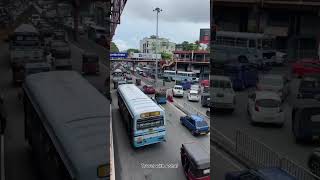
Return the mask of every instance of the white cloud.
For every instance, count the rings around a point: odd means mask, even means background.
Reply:
[[[116,44],[119,50],[119,51],[123,51],[129,49],[130,47],[130,46],[127,41],[126,41],[119,39],[115,39],[113,42]]]
[[[133,0],[128,2],[121,18],[121,23],[117,28],[114,40],[120,49],[136,48],[139,49],[139,41],[145,37],[156,34],[156,17],[155,12],[151,11],[157,6],[163,9],[163,11],[159,16],[159,36],[162,37],[169,38],[172,42],[179,43],[186,41],[193,42],[199,39],[200,28],[209,28],[210,18],[209,8],[210,4],[209,0]]]

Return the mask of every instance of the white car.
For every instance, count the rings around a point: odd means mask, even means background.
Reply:
[[[247,112],[250,120],[252,124],[254,124],[258,122],[263,123],[269,123],[276,124],[281,127],[283,126],[285,119],[285,115],[282,108],[281,99],[279,95],[275,92],[267,91],[256,91],[256,92],[249,94],[248,97]]]
[[[195,84],[193,86],[192,84],[190,90],[193,90],[198,92],[199,94],[201,90],[201,87],[199,85]]]
[[[235,107],[236,101],[235,102],[236,97],[235,93],[233,89],[232,83],[229,77],[225,76],[211,76],[213,77],[209,79],[212,83],[211,95],[213,96],[212,103],[213,108],[222,109],[228,109],[232,111],[233,111]]]
[[[257,85],[257,90],[264,91],[271,91],[276,92],[280,97],[282,102],[288,96],[289,92],[289,82],[288,78],[283,75],[269,74],[267,75],[265,75],[259,79],[259,83]]]
[[[200,96],[198,91],[196,90],[190,90],[190,92],[189,92],[187,97],[189,101],[194,101],[198,102],[200,100]]]
[[[183,97],[184,95],[184,91],[182,86],[180,85],[175,85],[172,90],[172,93],[174,97],[178,97],[176,96]]]

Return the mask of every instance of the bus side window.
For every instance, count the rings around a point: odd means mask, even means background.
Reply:
[[[256,48],[256,41],[254,40],[249,40],[249,48]]]

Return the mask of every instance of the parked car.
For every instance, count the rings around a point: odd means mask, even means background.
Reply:
[[[232,111],[234,110],[236,102],[235,97],[235,93],[233,89],[232,83],[229,77],[225,76],[212,76],[212,89],[211,93],[213,98],[212,103],[213,107],[217,109],[228,109]]]
[[[200,100],[200,96],[198,91],[196,90],[190,90],[187,96],[188,101],[194,101],[198,102]]]
[[[279,168],[263,168],[261,169],[250,169],[239,171],[234,172],[230,172],[226,173],[225,178],[225,180],[298,180],[298,179],[292,176],[285,171]]]
[[[260,78],[259,82],[256,87],[258,91],[271,91],[276,92],[280,97],[282,102],[288,96],[290,87],[289,85],[289,81],[287,77],[282,75],[269,74]]]
[[[178,97],[176,96],[183,97],[184,95],[184,91],[182,86],[180,85],[175,85],[172,90],[172,93],[173,97]]]
[[[306,75],[313,74],[319,74],[320,72],[320,61],[318,60],[308,59],[305,59],[301,60],[292,64],[292,74],[300,78]]]
[[[298,91],[297,98],[305,99],[306,98],[313,98],[318,95],[320,94],[320,76],[305,76],[300,82],[300,83]]]
[[[285,115],[283,111],[281,103],[281,99],[279,95],[277,93],[269,91],[257,91],[248,95],[247,112],[250,120],[252,124],[258,123],[271,123],[276,124],[281,127],[283,126],[285,119]]]
[[[205,150],[198,144],[194,142],[190,142],[192,143],[185,143],[181,145],[180,151],[181,161],[184,173],[188,180],[210,180],[210,154]]]
[[[155,92],[155,90],[153,86],[151,85],[144,85],[143,88],[143,92],[146,94],[154,94]]]
[[[319,139],[320,135],[320,104],[319,97],[316,97],[316,99],[297,99],[293,102],[292,117],[292,131],[295,138],[297,142],[310,142],[313,138],[318,137]]]
[[[207,123],[203,117],[196,115],[188,115],[186,116],[180,117],[180,120],[181,124],[188,128],[192,133],[194,135],[201,135],[208,134],[210,130],[209,131],[209,127]]]

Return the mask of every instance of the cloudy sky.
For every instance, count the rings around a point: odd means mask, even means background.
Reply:
[[[139,49],[139,41],[145,37],[156,34],[156,12],[152,12],[157,6],[163,10],[159,15],[159,36],[162,37],[169,38],[171,42],[179,43],[186,41],[193,42],[199,39],[200,28],[209,28],[210,24],[210,7],[209,0],[128,0],[122,15],[121,18],[121,24],[118,26],[113,40],[121,51],[130,48],[135,48]]]

